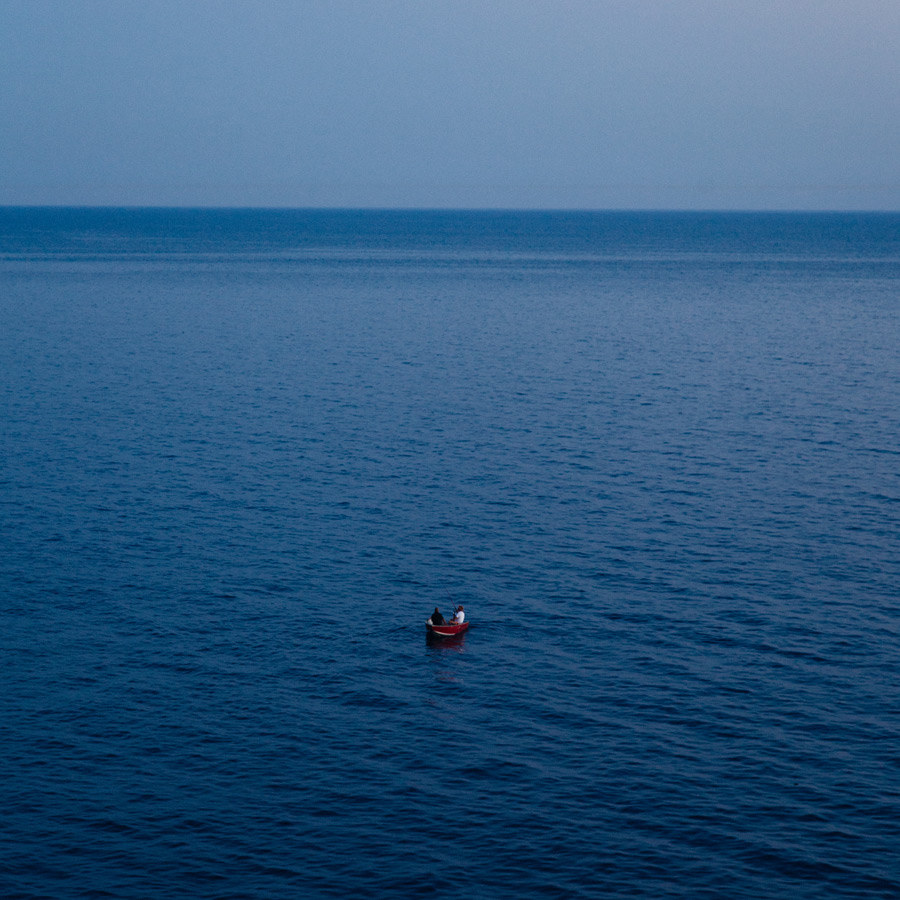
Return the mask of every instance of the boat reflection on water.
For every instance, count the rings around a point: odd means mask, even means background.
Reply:
[[[426,635],[425,648],[426,655],[436,661],[442,659],[448,660],[452,657],[458,654],[464,654],[467,650],[465,634],[454,637],[444,638],[437,638],[431,635]],[[456,681],[456,677],[443,679],[444,680]]]
[[[434,626],[430,621],[426,623],[426,644],[433,647],[445,647],[449,649],[461,649],[470,623],[466,622],[459,625],[448,625]]]

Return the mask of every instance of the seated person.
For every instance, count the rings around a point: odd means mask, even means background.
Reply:
[[[447,624],[438,607],[436,605],[434,612],[429,620],[429,624],[434,625],[445,625]]]
[[[465,617],[464,609],[462,605],[460,605],[456,608],[456,612],[453,618],[451,623],[458,625],[463,624]]]

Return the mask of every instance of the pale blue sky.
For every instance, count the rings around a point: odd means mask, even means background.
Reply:
[[[900,209],[900,0],[398,0],[0,0],[0,204],[644,208]]]

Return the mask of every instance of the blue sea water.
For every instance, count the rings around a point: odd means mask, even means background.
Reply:
[[[900,880],[900,215],[872,215],[0,209],[0,894],[5,898],[636,898],[898,898]],[[433,607],[464,603],[472,626],[462,639],[428,643],[423,624]]]

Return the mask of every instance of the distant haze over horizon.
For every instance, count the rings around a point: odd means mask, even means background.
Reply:
[[[283,205],[257,203],[95,203],[75,202],[37,203],[1,202],[0,210],[67,210],[152,211],[207,212],[340,213],[393,213],[515,215],[619,215],[676,216],[681,214],[693,216],[739,216],[743,215],[826,216],[900,216],[900,208],[828,207],[817,208],[787,207],[685,207],[621,206],[617,207],[561,206],[520,206],[382,205],[375,204]]]
[[[0,205],[458,209],[655,210],[899,210],[900,193],[900,4],[893,0],[681,0],[508,0],[417,3],[410,0],[273,0],[269,2],[92,0],[0,0]]]

